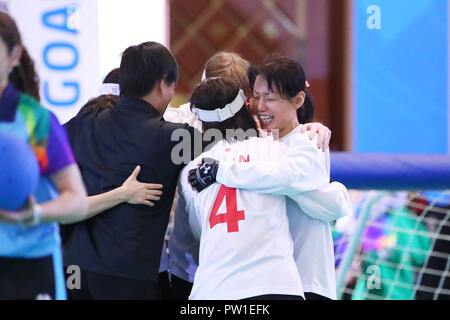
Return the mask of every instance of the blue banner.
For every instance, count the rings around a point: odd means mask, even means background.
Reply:
[[[448,0],[353,0],[353,9],[353,151],[361,153],[368,152],[390,153],[449,154],[448,63]]]

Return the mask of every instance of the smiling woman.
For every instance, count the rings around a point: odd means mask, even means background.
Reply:
[[[304,288],[306,299],[336,299],[336,287],[334,269],[333,245],[330,222],[349,213],[350,209],[348,193],[345,186],[337,182],[330,182],[311,192],[305,192],[299,206],[294,205],[288,198],[287,205],[287,215],[289,219],[289,227],[294,243],[294,256]],[[262,128],[269,131],[279,130],[280,142],[292,147],[299,144],[294,139],[302,135],[296,110],[305,108],[305,102],[310,103],[306,90],[305,74],[301,66],[295,61],[285,57],[276,57],[266,60],[261,66],[252,66],[249,70],[249,79],[254,95],[253,103],[257,104],[257,112]],[[263,182],[257,179],[253,182],[248,172],[233,167],[233,173],[221,171],[220,166],[217,175],[217,181],[229,187],[238,188],[244,187],[251,190],[251,183],[260,191]],[[321,165],[329,174],[329,154],[326,154]],[[319,206],[326,206],[329,210],[318,214],[324,207]],[[312,204],[310,208],[304,207],[307,203]]]
[[[303,108],[307,98],[306,89],[306,79],[305,74],[301,66],[297,63],[287,58],[280,57],[267,60],[265,64],[261,66],[252,66],[249,70],[249,78],[253,91],[253,97],[251,101],[254,110],[256,110],[262,128],[270,132],[273,130],[279,130],[280,139],[281,138],[298,126],[299,122],[297,115],[297,111],[301,108]]]

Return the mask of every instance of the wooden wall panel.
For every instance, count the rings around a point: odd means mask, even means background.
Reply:
[[[348,51],[348,29],[350,15],[347,10],[350,0],[217,0],[169,0],[170,8],[170,21],[171,49],[177,59],[180,69],[180,74],[175,105],[185,102],[193,88],[200,81],[205,61],[216,52],[222,50],[238,52],[252,63],[259,63],[267,56],[275,53],[285,55],[295,59],[302,63],[311,86],[310,90],[314,98],[316,109],[316,120],[325,124],[333,131],[332,150],[345,150],[348,146],[348,114],[347,93],[349,86],[347,74],[348,70],[346,55]]]

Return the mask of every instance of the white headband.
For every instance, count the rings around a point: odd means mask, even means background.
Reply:
[[[109,83],[104,83],[100,86],[99,91],[99,95],[113,95],[120,96],[120,88],[119,84]]]
[[[207,110],[199,109],[193,106],[193,111],[198,119],[204,122],[221,122],[226,120],[234,116],[243,106],[247,100],[245,95],[243,91],[240,89],[235,99],[224,107],[213,110]]]

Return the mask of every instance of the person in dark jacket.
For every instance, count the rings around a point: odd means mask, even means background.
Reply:
[[[180,142],[173,138],[174,131],[181,129],[190,136],[194,137],[194,129],[184,124],[176,124],[165,121],[162,116],[174,94],[178,75],[178,66],[174,57],[166,47],[156,42],[146,42],[139,45],[129,47],[123,54],[120,67],[120,85],[121,95],[116,108],[96,109],[80,113],[69,122],[66,126],[83,178],[89,196],[101,194],[119,187],[139,164],[140,168],[139,181],[146,183],[155,183],[163,185],[161,198],[153,207],[123,203],[101,213],[90,219],[76,224],[64,248],[64,263],[66,267],[76,264],[81,270],[81,289],[69,290],[69,299],[156,299],[160,298],[157,282],[162,246],[179,173],[185,163],[172,160],[172,150]],[[179,157],[191,159],[195,156],[191,153]]]

